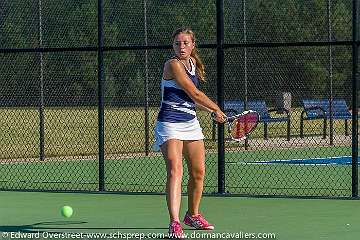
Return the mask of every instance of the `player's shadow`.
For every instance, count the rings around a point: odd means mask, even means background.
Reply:
[[[0,232],[21,232],[25,233],[44,232],[58,232],[62,230],[157,230],[168,229],[166,228],[159,228],[151,227],[147,228],[131,227],[89,227],[73,226],[88,223],[83,221],[53,221],[51,222],[40,222],[32,224],[26,225],[16,225],[12,226],[10,225],[6,225],[0,226]]]
[[[0,226],[0,231],[5,232],[30,232],[28,233],[35,232],[44,232],[41,230],[45,230],[54,229],[53,225],[61,225],[65,226],[81,224],[87,223],[88,222],[76,221],[55,221],[53,222],[41,222],[32,224],[24,225],[12,225],[14,226],[8,225],[4,225]],[[59,227],[59,229],[68,229],[65,227]]]

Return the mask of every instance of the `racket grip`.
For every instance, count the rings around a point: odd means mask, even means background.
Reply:
[[[227,117],[226,120],[227,121],[231,122],[235,120],[237,117],[238,116],[230,116],[232,117]]]
[[[216,114],[217,113],[213,112],[212,111],[211,116],[213,119],[214,121],[216,118]],[[227,122],[229,118],[225,116],[225,122]]]

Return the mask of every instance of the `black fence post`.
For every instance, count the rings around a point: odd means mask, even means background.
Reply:
[[[150,142],[149,137],[150,139],[150,132],[149,127],[150,129],[149,122],[149,72],[148,63],[149,65],[148,58],[148,49],[146,49],[145,52],[145,77],[144,81],[145,81],[144,87],[145,95],[145,105],[144,109],[145,119],[145,153],[147,157],[149,154],[149,150]],[[148,45],[147,24],[147,4],[146,0],[144,0],[144,33],[145,37],[144,37],[146,48]]]
[[[104,151],[104,80],[105,82],[104,75],[104,64],[103,47],[104,43],[103,28],[103,0],[98,0],[98,112],[99,142],[99,191],[105,191],[104,170],[104,160],[105,156]]]
[[[328,55],[329,59],[328,66],[328,91],[329,111],[329,123],[330,131],[329,135],[330,145],[333,145],[334,136],[334,132],[333,105],[333,59],[332,46],[330,43],[328,46]],[[331,6],[331,0],[327,0],[327,19],[328,39],[329,43],[333,42],[332,41],[332,23],[331,19],[332,15],[331,16],[332,11]]]
[[[217,0],[216,4],[217,10],[216,9],[217,15],[217,102],[222,110],[224,109],[224,47],[223,49],[224,41],[224,0]],[[225,160],[224,139],[224,124],[218,124],[218,194],[225,194]]]
[[[40,67],[39,71],[40,77],[40,89],[39,114],[39,131],[40,129],[39,136],[39,153],[40,161],[44,161],[45,159],[45,128],[44,123],[45,125],[44,112],[44,81],[43,56],[43,52],[40,52]],[[39,31],[39,47],[41,48],[43,47],[42,26],[42,4],[41,0],[39,0],[38,3],[38,19],[39,23],[38,27]]]
[[[352,132],[352,197],[357,199],[358,195],[358,98],[357,100],[358,88],[357,84],[358,76],[358,69],[357,71],[358,65],[358,35],[357,31],[358,23],[358,7],[357,0],[353,0],[353,8],[352,31],[352,59],[353,63],[352,74],[352,91],[353,89],[352,96]]]

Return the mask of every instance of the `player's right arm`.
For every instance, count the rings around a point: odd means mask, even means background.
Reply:
[[[164,76],[163,74],[164,79],[174,79],[176,82],[188,95],[196,104],[203,106],[216,114],[216,121],[223,122],[225,121],[225,115],[220,109],[217,104],[210,99],[201,91],[197,88],[188,76],[185,71],[184,67],[182,63],[175,59],[171,59],[165,63],[164,70]]]

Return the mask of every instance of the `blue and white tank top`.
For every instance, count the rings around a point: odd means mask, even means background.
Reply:
[[[180,86],[179,87],[174,79],[168,80],[162,79],[161,84],[161,91],[162,97],[160,111],[158,115],[158,121],[163,122],[172,122],[172,123],[189,121],[196,118],[195,103]],[[199,81],[196,75],[196,68],[193,62],[190,57],[190,64],[191,68],[190,70],[184,65],[185,70],[187,74],[198,89],[199,85]]]

